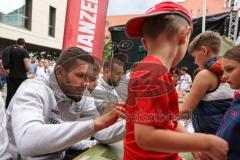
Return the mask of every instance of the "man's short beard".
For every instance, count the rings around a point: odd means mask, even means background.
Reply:
[[[110,86],[114,86],[115,87],[119,85],[117,84],[114,82],[113,82],[111,78],[110,78],[108,82],[108,83]]]
[[[84,90],[82,92],[82,93],[77,94],[77,93],[75,94],[70,92],[76,90],[76,88],[79,88],[79,90],[83,90],[82,89],[81,87],[76,87],[69,85],[69,80],[67,76],[65,80],[64,78],[62,89],[63,87],[63,93],[69,98],[77,102],[78,101],[80,101],[82,97]]]

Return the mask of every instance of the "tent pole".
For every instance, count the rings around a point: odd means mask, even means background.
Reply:
[[[206,25],[205,27],[206,23],[206,16],[207,4],[207,0],[203,0],[203,10],[202,23],[202,32],[205,32]]]

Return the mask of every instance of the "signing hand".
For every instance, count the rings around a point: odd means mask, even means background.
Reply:
[[[120,117],[124,118],[125,116],[125,107],[124,109],[125,103],[121,102],[117,102],[119,103],[115,103],[115,105],[111,108],[110,112],[107,113],[95,119],[94,120],[94,127],[96,131],[98,131],[108,127],[112,125],[116,122],[119,117]]]

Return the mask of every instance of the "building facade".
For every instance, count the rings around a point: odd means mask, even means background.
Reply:
[[[66,12],[67,4],[67,0],[0,0],[0,52],[5,47],[14,44],[17,38],[21,37],[25,39],[27,43],[26,48],[31,51],[39,51],[56,52],[60,53],[62,46],[64,31]],[[229,0],[207,0],[207,15],[210,15],[218,13],[225,12],[229,11]],[[189,11],[193,17],[198,17],[202,16],[202,12],[203,0],[181,0],[179,3],[186,7]],[[109,38],[110,34],[107,27],[111,26],[125,24],[129,19],[139,15],[122,15],[118,16],[108,16],[107,19],[105,29],[105,36]]]
[[[0,50],[7,46],[15,43],[16,39],[20,38],[24,38],[27,44],[26,48],[33,51],[59,52],[62,48],[63,37],[64,31],[67,2],[67,0],[0,0]]]
[[[206,0],[207,2],[206,14],[208,15],[212,15],[216,14],[230,11],[230,0]],[[201,17],[203,13],[203,0],[182,0],[178,2],[178,3],[182,5],[189,10],[190,13],[193,18]],[[128,20],[139,15],[119,15],[115,16],[108,16],[107,19],[105,30],[105,36],[108,37],[110,36],[110,32],[108,31],[108,27],[112,26],[125,24]]]
[[[206,0],[207,5],[206,9],[206,13],[207,15],[211,15],[226,12],[230,11],[229,10],[230,4],[229,6],[230,1],[222,0]],[[193,18],[201,17],[203,14],[203,0],[185,0],[184,2],[180,2],[178,3],[184,6],[184,7],[188,9],[190,13]]]

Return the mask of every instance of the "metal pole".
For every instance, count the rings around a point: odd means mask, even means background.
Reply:
[[[203,0],[203,10],[202,23],[202,32],[205,32],[206,25],[205,27],[206,23],[206,16],[207,4],[207,0]]]

